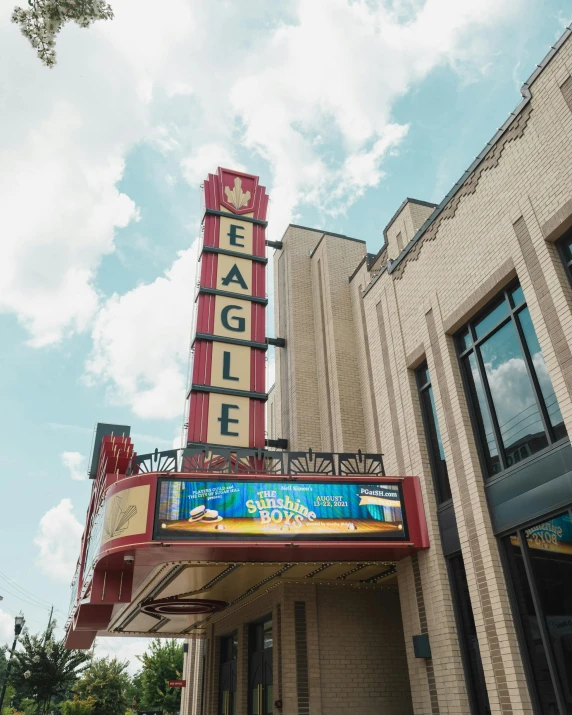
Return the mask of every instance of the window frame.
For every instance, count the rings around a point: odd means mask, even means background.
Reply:
[[[515,528],[510,529],[498,535],[500,556],[508,592],[510,606],[528,686],[534,708],[540,712],[540,699],[534,673],[534,667],[516,594],[516,587],[514,582],[510,564],[510,537],[515,534],[518,541],[533,605],[552,683],[559,708],[563,713],[567,713],[567,704],[563,693],[561,679],[559,674],[552,643],[546,621],[546,615],[534,576],[529,545],[526,536],[526,530],[544,522],[549,521],[567,513],[572,521],[572,506],[557,508],[541,516],[537,516],[527,521]]]
[[[512,295],[516,288],[521,287],[519,279],[514,279],[501,289],[486,305],[467,321],[456,333],[454,337],[457,356],[470,414],[485,478],[488,482],[525,463],[543,452],[569,440],[568,436],[556,439],[521,323],[517,316],[528,307],[524,293],[521,302],[515,303]],[[488,382],[480,347],[509,323],[513,323],[522,354],[540,418],[548,444],[542,449],[522,459],[514,464],[508,464],[505,448],[490,387]],[[499,460],[500,469],[496,472],[492,472],[486,446],[487,442],[480,406],[472,381],[467,374],[469,357],[472,353],[474,357],[485,398],[492,428],[492,433]],[[474,326],[503,303],[507,304],[507,314],[478,338]],[[467,348],[463,340],[468,333],[470,344]]]
[[[569,259],[566,254],[564,246],[567,244],[572,244],[572,230],[569,230],[561,236],[556,242],[556,246],[568,279],[572,286],[572,257]]]
[[[436,447],[438,450],[438,445],[433,444],[433,435],[424,399],[424,394],[433,389],[431,375],[426,359],[415,370],[415,377],[418,395],[419,404],[425,436],[425,441],[429,459],[434,491],[438,508],[443,508],[452,504],[452,495],[445,499],[442,498],[441,489],[438,474],[438,468],[436,462]],[[447,463],[445,459],[445,464],[447,471],[447,480],[449,484],[449,492],[451,492],[450,482]],[[435,414],[434,419],[442,440],[441,429]],[[426,380],[422,379],[425,374],[429,378]]]

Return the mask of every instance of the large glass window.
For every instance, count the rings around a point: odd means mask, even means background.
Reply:
[[[539,710],[544,715],[572,715],[572,522],[568,511],[551,519],[543,521],[507,537],[505,541],[514,596],[515,609],[518,615],[532,673]]]
[[[461,331],[457,339],[458,350],[470,393],[470,399],[480,435],[482,448],[489,476],[495,475],[534,454],[566,436],[563,420],[550,378],[520,285],[512,284],[487,309]]]
[[[435,486],[437,501],[440,504],[451,499],[451,493],[446,462],[438,423],[433,391],[427,364],[426,363],[416,370],[423,420]]]

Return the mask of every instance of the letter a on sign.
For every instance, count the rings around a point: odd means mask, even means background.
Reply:
[[[226,276],[222,278],[222,284],[226,287],[233,283],[238,284],[243,290],[248,290],[248,287],[237,265],[234,264]]]

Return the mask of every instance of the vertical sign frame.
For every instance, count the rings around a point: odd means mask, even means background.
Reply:
[[[266,236],[268,197],[257,176],[218,167],[217,174],[210,174],[204,184],[204,203],[203,234],[200,254],[195,336],[193,342],[194,354],[189,401],[188,443],[241,448],[265,448],[264,404],[267,398],[265,379],[266,337]]]

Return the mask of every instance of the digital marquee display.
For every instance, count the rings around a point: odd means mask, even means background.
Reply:
[[[321,539],[348,540],[373,539],[378,540],[406,540],[401,490],[398,484],[333,482],[207,481],[172,479],[160,479],[154,534],[155,539],[177,539],[190,540],[212,538],[228,539],[264,537],[272,539],[303,540]]]

